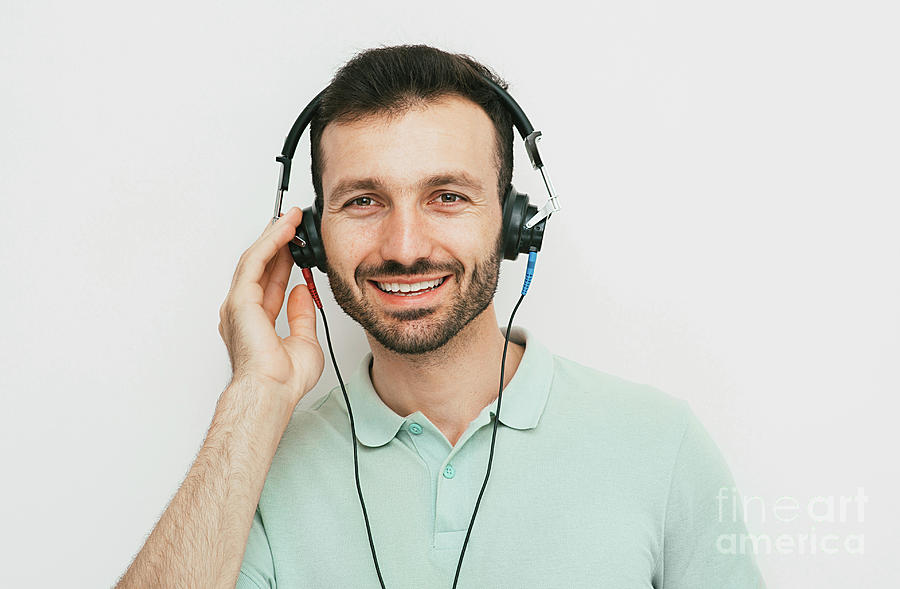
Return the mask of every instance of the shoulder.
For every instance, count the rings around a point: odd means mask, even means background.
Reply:
[[[609,419],[634,423],[665,424],[670,428],[683,430],[688,421],[690,410],[686,401],[670,394],[653,385],[634,381],[593,368],[554,354],[554,373],[550,397],[557,403],[573,412],[579,412],[590,418]]]
[[[590,367],[554,354],[554,375],[548,402],[541,420],[546,435],[581,446],[588,444],[603,451],[595,451],[591,454],[605,465],[616,464],[631,471],[646,470],[649,477],[655,477],[659,472],[670,472],[691,418],[691,411],[687,402],[653,385],[631,380]]]
[[[340,387],[336,387],[310,401],[302,400],[294,411],[279,443],[273,462],[273,467],[282,462],[295,461],[302,456],[310,457],[340,450],[349,445],[350,434],[346,411],[342,399],[338,400],[341,395]]]

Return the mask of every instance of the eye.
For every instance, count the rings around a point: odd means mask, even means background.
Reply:
[[[455,193],[445,192],[439,195],[440,203],[443,204],[452,204],[466,200],[465,197]]]
[[[345,206],[349,206],[355,203],[362,208],[366,208],[374,202],[372,198],[367,196],[361,196],[347,202]]]

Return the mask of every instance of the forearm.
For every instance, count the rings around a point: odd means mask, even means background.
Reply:
[[[117,587],[234,587],[243,558],[252,521],[266,477],[279,442],[289,420],[293,407],[263,390],[244,383],[232,383],[221,395],[205,441],[186,478],[132,564]]]

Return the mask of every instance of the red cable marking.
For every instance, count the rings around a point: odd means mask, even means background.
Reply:
[[[318,309],[322,309],[323,307],[316,289],[313,278],[312,274],[309,268],[301,268],[308,290],[314,301],[314,302]]]

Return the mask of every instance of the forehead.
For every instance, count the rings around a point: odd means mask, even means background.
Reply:
[[[399,114],[377,114],[354,122],[331,122],[323,131],[320,145],[322,156],[322,185],[327,200],[337,184],[346,185],[360,179],[378,177],[397,187],[412,186],[422,179],[451,170],[464,171],[488,188],[494,185],[497,173],[496,138],[493,123],[485,111],[472,101],[458,96],[447,96],[411,108]]]

